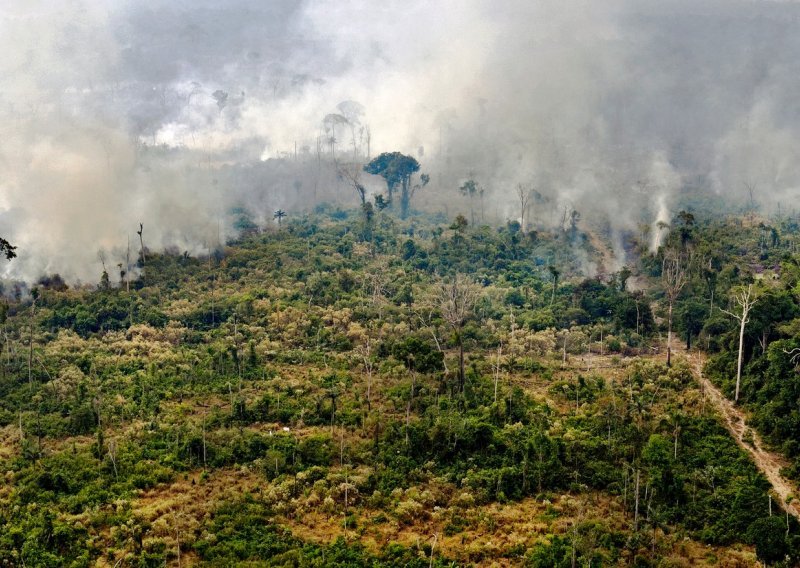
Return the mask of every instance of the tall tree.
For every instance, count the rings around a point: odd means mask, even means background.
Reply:
[[[383,177],[386,182],[389,202],[393,201],[394,192],[399,185],[401,189],[401,218],[406,218],[409,210],[411,200],[416,190],[428,184],[430,178],[427,174],[420,175],[420,183],[412,186],[411,181],[413,174],[419,171],[420,165],[415,158],[396,152],[382,153],[364,166],[365,172]]]
[[[662,263],[662,283],[668,304],[668,327],[667,350],[667,367],[671,366],[671,353],[673,321],[673,315],[675,304],[679,296],[687,281],[687,262],[683,254],[670,250],[664,252],[664,257]]]
[[[692,239],[692,232],[695,221],[694,215],[691,213],[683,210],[678,213],[677,218],[679,222],[678,232],[680,238],[681,246],[685,248]]]
[[[442,316],[453,332],[459,348],[459,392],[463,393],[465,384],[464,353],[463,328],[473,313],[474,308],[481,295],[479,286],[465,275],[456,274],[450,282],[442,281],[436,291],[436,297]]]
[[[279,209],[274,212],[273,218],[277,220],[280,228],[282,227],[282,221],[287,215],[287,213],[281,209]]]
[[[142,268],[146,267],[145,266],[145,250],[143,242],[143,225],[140,221],[140,229],[136,232],[140,240],[140,256],[142,264]]]
[[[353,160],[357,160],[358,152],[355,133],[357,127],[360,127],[361,123],[360,119],[363,114],[365,109],[360,103],[350,100],[341,102],[337,105],[337,109],[346,120],[351,132],[351,138],[353,149]],[[360,129],[363,137],[363,126]]]
[[[522,183],[518,183],[516,190],[517,195],[520,205],[520,230],[524,235],[526,227],[525,224],[525,219],[531,197],[532,197],[533,191],[530,187]]]
[[[327,139],[330,149],[331,155],[334,160],[336,159],[335,146],[337,142],[336,135],[336,129],[337,125],[348,126],[349,123],[346,117],[339,114],[327,114],[323,120],[323,126],[327,135],[328,135]]]
[[[548,266],[548,270],[551,275],[553,284],[550,304],[551,308],[555,299],[556,293],[558,286],[559,278],[561,274],[560,270],[553,264]]]
[[[475,196],[482,192],[478,183],[474,179],[469,179],[460,186],[459,191],[462,195],[469,197],[470,204],[471,222],[474,227],[475,224],[475,218],[473,202]]]
[[[754,293],[752,283],[746,288],[734,293],[733,298],[739,309],[738,313],[726,310],[720,308],[720,310],[736,319],[740,325],[737,371],[734,400],[738,402],[740,387],[745,328],[749,320],[749,313],[759,298]]]
[[[678,310],[679,319],[678,324],[685,334],[686,346],[687,351],[691,349],[692,342],[692,338],[700,333],[705,322],[705,319],[708,314],[707,309],[703,301],[695,297],[690,297],[682,302]]]

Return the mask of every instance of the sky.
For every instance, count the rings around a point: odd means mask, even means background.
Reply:
[[[73,282],[98,282],[102,266],[120,263],[141,222],[146,246],[204,254],[235,232],[230,210],[243,207],[261,224],[271,223],[275,208],[297,215],[321,200],[356,206],[356,195],[332,175],[331,160],[360,162],[385,150],[414,155],[431,178],[417,205],[452,216],[468,207],[456,190],[467,177],[474,177],[488,193],[494,221],[518,218],[514,194],[520,182],[542,194],[530,217],[535,225],[557,226],[566,208],[606,220],[617,240],[639,223],[670,219],[684,192],[695,187],[739,202],[753,196],[764,209],[795,204],[800,184],[800,33],[800,3],[789,1],[570,0],[314,1],[103,0],[35,1],[5,0],[0,8],[0,235],[18,245],[19,258],[0,267],[5,277],[30,279],[56,272]],[[380,191],[379,182],[367,180],[371,192]]]

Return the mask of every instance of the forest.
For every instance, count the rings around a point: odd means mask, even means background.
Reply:
[[[311,214],[277,216],[267,228],[248,223],[240,238],[204,257],[139,249],[139,277],[103,271],[94,285],[70,286],[58,275],[41,278],[29,291],[18,285],[4,291],[0,388],[0,463],[6,481],[0,494],[0,555],[4,565],[53,566],[269,565],[274,566],[449,566],[453,565],[608,566],[752,565],[793,566],[800,558],[798,522],[748,455],[727,432],[723,419],[696,379],[696,364],[732,400],[735,395],[744,291],[754,298],[744,328],[739,406],[747,415],[748,436],[759,435],[786,463],[781,475],[795,484],[800,480],[799,353],[800,349],[800,231],[795,217],[766,218],[754,212],[708,217],[701,203],[676,215],[661,246],[651,254],[642,235],[630,235],[631,267],[586,278],[582,259],[602,257],[603,229],[524,230],[516,220],[496,227],[418,213],[404,220],[400,211],[365,204],[360,210],[321,205]]]
[[[291,567],[796,568],[800,563],[800,109],[800,2],[758,0],[525,0],[391,1],[348,0],[3,0],[0,4],[0,511],[0,568]]]

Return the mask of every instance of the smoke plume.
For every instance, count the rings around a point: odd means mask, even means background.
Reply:
[[[742,0],[546,0],[338,1],[78,0],[48,2],[12,0],[0,7],[0,141],[0,233],[19,247],[19,258],[2,266],[6,276],[29,278],[56,271],[70,280],[97,281],[100,271],[99,250],[109,266],[122,261],[141,221],[146,245],[154,250],[171,246],[200,255],[235,233],[239,207],[260,224],[272,223],[272,211],[281,208],[293,215],[323,201],[356,205],[356,194],[336,176],[330,162],[361,161],[384,150],[415,155],[432,178],[415,205],[449,213],[461,180],[473,176],[487,191],[487,221],[517,218],[514,194],[517,183],[531,184],[539,194],[530,216],[533,225],[558,226],[566,209],[609,222],[616,250],[622,255],[621,234],[643,222],[668,221],[684,187],[704,188],[736,202],[791,206],[800,188],[800,112],[796,95],[800,86],[800,5],[794,2]],[[369,180],[370,191],[380,191],[380,182]]]

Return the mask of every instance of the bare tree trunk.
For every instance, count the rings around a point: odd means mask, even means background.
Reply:
[[[673,304],[670,300],[668,311],[668,328],[667,351],[667,367],[671,367],[671,351],[672,335],[673,313]]]
[[[238,338],[238,326],[237,315],[234,311],[234,346],[236,358],[237,365],[238,379],[239,383],[238,388],[240,395],[242,391],[242,368],[239,343]]]
[[[126,274],[125,278],[126,282],[126,292],[130,293],[130,240],[129,235],[127,240],[126,263]]]
[[[494,388],[494,403],[496,404],[497,402],[498,384],[500,372],[500,359],[502,351],[502,346],[498,346],[496,363],[495,365]]]
[[[624,475],[623,498],[623,509],[625,517],[627,518],[627,514],[628,482],[628,471],[627,466],[624,470]]]
[[[600,334],[600,355],[603,356],[604,354],[603,334],[604,329],[603,328],[602,324],[601,323]]]
[[[525,219],[530,199],[533,191],[532,187],[520,183],[517,187],[517,195],[520,205],[520,232],[524,235],[526,231],[526,224]]]
[[[33,346],[33,322],[35,310],[35,298],[31,305],[31,313],[29,323],[29,342],[28,365],[28,374],[29,386],[32,390],[32,368]]]
[[[177,552],[177,560],[178,568],[181,568],[181,551],[180,534],[179,529],[176,525],[175,532],[175,533]]]
[[[740,389],[741,373],[743,358],[743,347],[745,327],[748,320],[744,317],[740,321],[740,326],[739,343],[737,365],[737,371],[735,391],[735,395],[734,400],[738,403]]]
[[[638,531],[639,507],[639,499],[640,477],[640,470],[636,470],[635,495],[635,500],[634,523],[634,531]]]
[[[671,355],[673,312],[674,305],[687,281],[687,268],[685,265],[686,261],[680,253],[672,251],[665,254],[662,266],[662,278],[668,303],[668,329],[667,352],[667,367],[671,366]]]
[[[140,248],[142,264],[142,267],[144,270],[146,261],[145,254],[145,249],[143,243],[143,225],[144,224],[140,223],[140,228],[137,232],[140,239]]]
[[[464,355],[464,351],[463,338],[460,329],[458,333],[459,351],[459,384],[460,392],[464,394],[465,386],[465,372]]]
[[[372,366],[371,361],[367,367],[367,389],[366,396],[367,400],[368,412],[371,411],[371,398],[372,376]]]
[[[405,442],[408,447],[410,441],[408,431],[409,433],[410,419],[410,412],[414,397],[415,387],[416,373],[412,370],[412,381],[410,393],[409,400],[407,404],[406,421]]]
[[[434,534],[433,542],[431,546],[430,555],[429,568],[432,568],[434,555],[434,551],[437,541],[438,537],[438,533]]]
[[[753,295],[752,284],[745,289],[734,295],[734,299],[741,309],[741,314],[734,313],[720,308],[720,310],[736,319],[740,323],[739,344],[737,366],[737,371],[734,402],[738,402],[740,390],[741,374],[743,359],[744,337],[745,329],[746,325],[749,321],[749,312],[757,301],[757,297]]]
[[[116,455],[116,440],[112,438],[108,445],[108,450],[107,454],[112,464],[115,476],[115,479],[118,478],[117,462]]]
[[[203,466],[203,470],[206,471],[207,461],[206,438],[205,419],[205,413],[202,420],[202,434]]]
[[[463,394],[465,381],[464,358],[464,345],[463,330],[481,294],[479,286],[462,275],[457,274],[450,283],[442,282],[439,287],[437,299],[444,319],[449,325],[456,337],[459,349],[459,390]]]
[[[679,438],[680,426],[676,424],[674,431],[674,459],[677,460],[678,450],[678,444]]]

